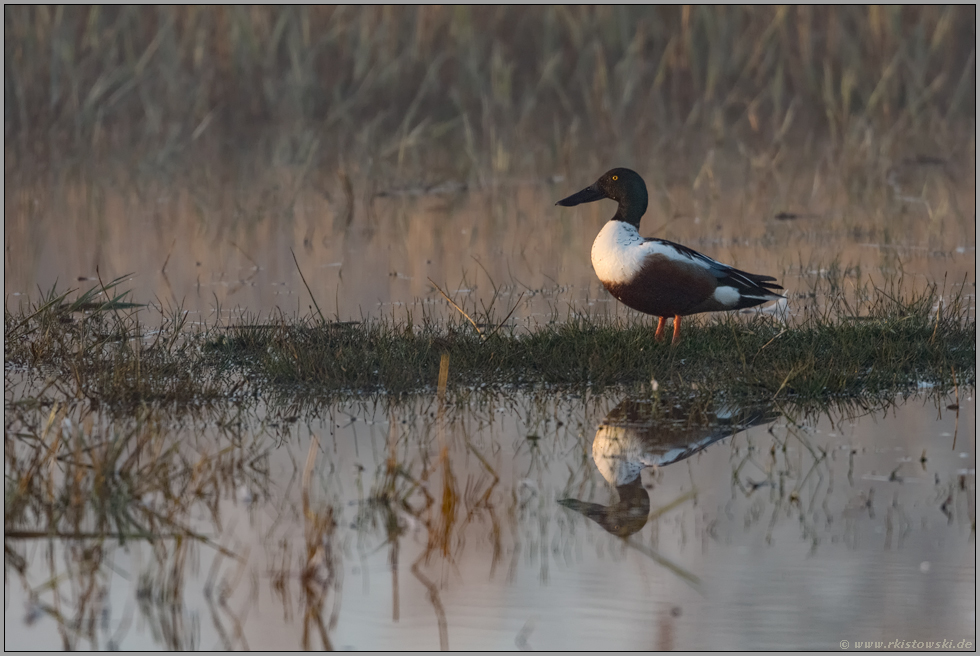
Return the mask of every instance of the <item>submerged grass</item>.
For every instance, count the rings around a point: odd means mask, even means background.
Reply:
[[[797,312],[784,318],[765,313],[723,316],[687,322],[679,346],[655,342],[649,318],[576,314],[537,325],[479,315],[404,323],[381,319],[362,322],[324,322],[317,313],[263,323],[246,319],[230,325],[188,328],[179,309],[165,313],[162,325],[147,331],[139,308],[117,309],[104,304],[80,313],[52,292],[34,308],[5,312],[5,370],[44,373],[43,389],[28,398],[41,398],[49,387],[66,396],[127,411],[147,405],[193,407],[261,392],[283,400],[313,396],[327,400],[378,394],[431,393],[439,378],[441,360],[449,356],[448,389],[456,395],[477,388],[532,388],[540,386],[601,391],[609,386],[655,381],[665,390],[703,389],[746,401],[785,398],[800,402],[894,394],[925,385],[944,390],[975,384],[975,316],[967,298],[942,295],[936,287],[905,294],[900,279],[881,287],[869,283],[847,296],[837,281],[818,283],[827,287],[790,302]]]

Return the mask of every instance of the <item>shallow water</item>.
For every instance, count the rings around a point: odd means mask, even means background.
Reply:
[[[838,648],[842,640],[970,640],[975,646],[975,401],[960,397],[958,412],[922,398],[886,403],[871,412],[853,408],[807,417],[790,407],[735,408],[635,394],[588,398],[541,392],[474,396],[470,403],[449,407],[430,397],[399,407],[368,403],[303,411],[297,421],[249,411],[236,431],[205,420],[174,429],[173,439],[193,452],[216,451],[231,443],[250,453],[189,510],[190,527],[209,540],[97,541],[12,540],[6,543],[30,563],[23,578],[7,570],[5,617],[7,650],[76,647],[295,649],[303,646],[366,649],[723,649]]]
[[[691,407],[689,400],[659,399],[635,390],[593,398],[526,390],[472,395],[471,400],[445,407],[433,396],[394,406],[371,399],[338,408],[227,408],[216,417],[159,418],[167,439],[203,474],[174,482],[199,492],[176,509],[152,494],[129,509],[142,517],[175,513],[178,529],[147,539],[5,539],[5,648],[221,648],[494,649],[837,649],[843,640],[971,640],[975,646],[975,406],[973,398],[884,400],[873,409],[841,408],[813,417],[791,408]],[[449,316],[452,312],[436,285],[466,308],[533,324],[579,313],[627,313],[601,289],[588,261],[592,240],[614,208],[606,201],[568,210],[553,203],[592,182],[603,171],[399,189],[374,188],[357,180],[350,194],[324,174],[279,167],[255,174],[210,165],[168,181],[87,172],[73,176],[23,179],[6,172],[4,291],[9,308],[52,288],[87,288],[129,273],[130,301],[182,307],[201,321],[310,312],[313,299],[328,318]],[[712,153],[701,163],[641,170],[652,193],[640,233],[672,239],[751,272],[775,275],[786,288],[791,313],[809,301],[817,279],[834,277],[847,288],[900,275],[906,290],[936,283],[966,296],[975,314],[975,173],[902,161],[870,172],[859,190],[827,161],[760,166],[755,158]],[[136,419],[89,419],[66,398],[70,431],[125,434]],[[8,461],[23,436],[5,419]],[[617,483],[612,472],[637,470],[641,478]],[[637,461],[615,450],[628,442]]]
[[[610,200],[568,209],[554,206],[555,201],[593,182],[602,170],[474,182],[447,180],[438,185],[388,188],[354,178],[349,190],[323,172],[284,166],[255,169],[211,162],[180,176],[152,178],[96,169],[79,174],[22,179],[14,170],[6,175],[4,292],[10,304],[53,286],[86,288],[132,273],[125,286],[136,302],[178,305],[213,324],[216,312],[267,316],[274,311],[308,313],[314,301],[327,318],[353,319],[426,312],[438,316],[452,311],[435,287],[445,290],[466,308],[481,311],[496,299],[495,311],[502,319],[515,305],[514,320],[542,321],[580,311],[625,312],[600,286],[589,263],[592,240],[615,208]],[[828,162],[783,162],[762,167],[748,154],[709,152],[705,160],[669,168],[637,167],[649,186],[652,200],[640,233],[674,240],[748,271],[776,276],[789,294],[791,312],[805,301],[814,281],[836,265],[851,285],[903,274],[909,287],[934,283],[975,298],[975,174],[946,163],[941,166],[902,161],[865,172],[859,185]]]

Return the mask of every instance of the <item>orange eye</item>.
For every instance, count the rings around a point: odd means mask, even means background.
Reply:
[[[612,180],[614,181],[618,180],[618,176],[617,175],[613,175],[615,176],[612,176]]]

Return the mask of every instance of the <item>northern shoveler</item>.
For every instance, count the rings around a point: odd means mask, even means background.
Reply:
[[[774,290],[781,290],[774,277],[748,273],[724,264],[682,245],[661,239],[641,237],[637,229],[648,204],[647,187],[638,173],[626,168],[616,168],[607,172],[592,185],[560,201],[556,205],[568,207],[607,198],[618,202],[617,212],[606,224],[595,239],[591,253],[593,267],[604,287],[618,300],[633,309],[659,317],[655,338],[662,341],[666,317],[673,317],[673,345],[679,342],[681,317],[698,313],[741,309],[784,298]]]
[[[595,465],[602,476],[618,493],[619,501],[607,506],[570,498],[557,501],[562,505],[586,516],[614,535],[628,537],[643,528],[650,514],[650,496],[641,481],[641,471],[646,468],[667,466],[692,456],[718,441],[754,426],[772,422],[780,416],[769,403],[743,407],[720,403],[713,407],[704,407],[701,400],[676,403],[659,403],[647,397],[627,397],[608,414],[598,428],[593,441],[592,452]]]

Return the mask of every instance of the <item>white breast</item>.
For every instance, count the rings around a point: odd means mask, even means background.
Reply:
[[[682,435],[676,440],[661,441],[656,437],[645,437],[645,432],[629,426],[613,426],[602,424],[598,429],[595,436],[592,449],[595,465],[603,477],[611,484],[618,486],[626,484],[636,479],[644,468],[670,465],[691,455],[728,434],[722,431],[712,433],[699,439],[684,441]]]
[[[643,444],[638,438],[635,430],[625,427],[601,425],[597,431],[593,444],[593,456],[595,464],[602,476],[611,484],[617,486],[624,485],[636,479],[643,468],[641,460]]]
[[[643,267],[644,261],[648,256],[659,254],[674,260],[691,261],[686,256],[674,249],[654,241],[646,242],[639,234],[635,227],[622,221],[612,220],[607,222],[594,241],[591,253],[592,264],[599,279],[605,283],[622,284],[633,280]]]

